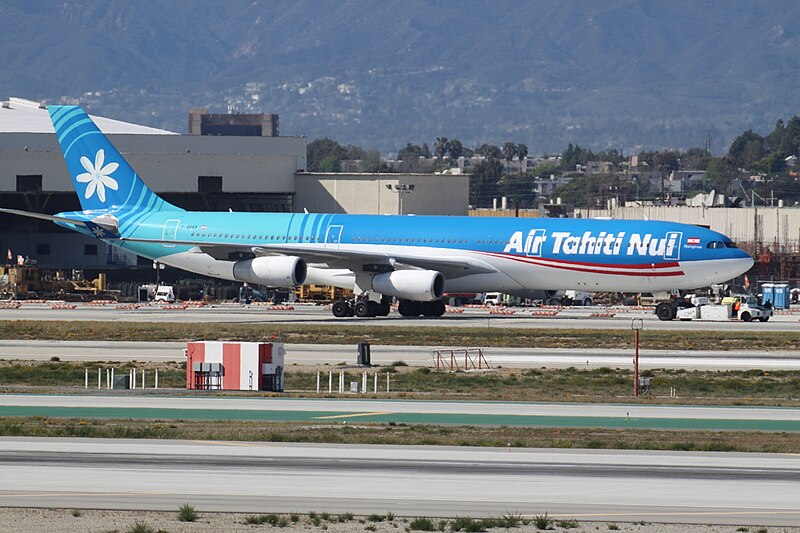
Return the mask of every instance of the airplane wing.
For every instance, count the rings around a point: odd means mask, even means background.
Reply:
[[[422,255],[412,252],[396,253],[382,252],[375,250],[367,252],[348,250],[323,250],[300,244],[282,244],[242,245],[226,242],[215,243],[181,240],[145,239],[122,237],[119,241],[193,246],[217,259],[228,260],[231,253],[240,252],[258,256],[281,255],[289,255],[301,257],[310,265],[324,265],[329,268],[340,268],[349,269],[355,272],[361,271],[363,265],[372,263],[392,265],[395,269],[426,269],[439,271],[449,279],[482,273],[493,273],[498,270],[482,260],[455,252],[444,255]]]

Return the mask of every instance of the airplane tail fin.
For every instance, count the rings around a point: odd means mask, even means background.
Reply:
[[[97,127],[82,108],[78,106],[48,106],[48,110],[69,171],[83,211],[130,212],[181,211],[183,210],[166,202],[152,191],[148,187],[106,137]]]

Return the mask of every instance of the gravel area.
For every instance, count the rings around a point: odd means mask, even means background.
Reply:
[[[357,532],[398,533],[411,531],[411,518],[396,517],[391,521],[376,522],[357,516],[351,520],[339,522],[333,517],[313,523],[308,515],[300,515],[297,522],[291,522],[289,515],[282,515],[289,524],[282,527],[268,524],[247,524],[246,520],[249,515],[226,513],[200,513],[196,522],[179,522],[176,512],[126,511],[16,508],[0,508],[0,533],[79,532],[131,532],[142,533],[153,532],[257,532],[261,531],[346,533]],[[644,523],[577,522],[575,527],[559,527],[555,520],[551,531],[587,532],[608,531],[662,533],[730,533],[739,532],[762,533],[800,533],[800,527],[783,527],[691,525]],[[529,533],[540,531],[532,524],[509,529],[495,528],[487,531]],[[440,519],[433,519],[433,523],[438,526]]]

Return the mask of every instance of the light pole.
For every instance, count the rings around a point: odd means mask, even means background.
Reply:
[[[156,284],[157,286],[160,285],[160,271],[164,269],[165,265],[161,263],[154,261],[153,264],[153,269],[156,270],[156,277],[157,275]]]
[[[631,328],[634,332],[635,357],[634,360],[634,394],[637,399],[639,396],[639,333],[643,328],[643,322],[641,318],[634,318],[631,322]]]
[[[391,184],[386,184],[387,189],[394,192],[398,194],[399,198],[399,215],[403,215],[403,197],[405,194],[409,194],[413,192],[415,188],[415,184],[398,184],[393,185],[393,188]]]

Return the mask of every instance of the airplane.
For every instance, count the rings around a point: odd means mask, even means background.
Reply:
[[[163,264],[207,276],[274,287],[286,287],[312,283],[354,290],[355,299],[334,301],[331,312],[337,317],[369,317],[389,315],[392,299],[398,299],[400,315],[439,317],[445,313],[444,292],[500,292],[525,296],[560,289],[600,291],[651,292],[702,287],[732,279],[750,269],[754,260],[723,234],[697,226],[659,221],[592,219],[571,219],[293,213],[194,212],[172,205],[153,193],[80,106],[48,106],[48,111],[83,210],[50,215],[3,208],[3,212],[43,219],[101,240]]]

